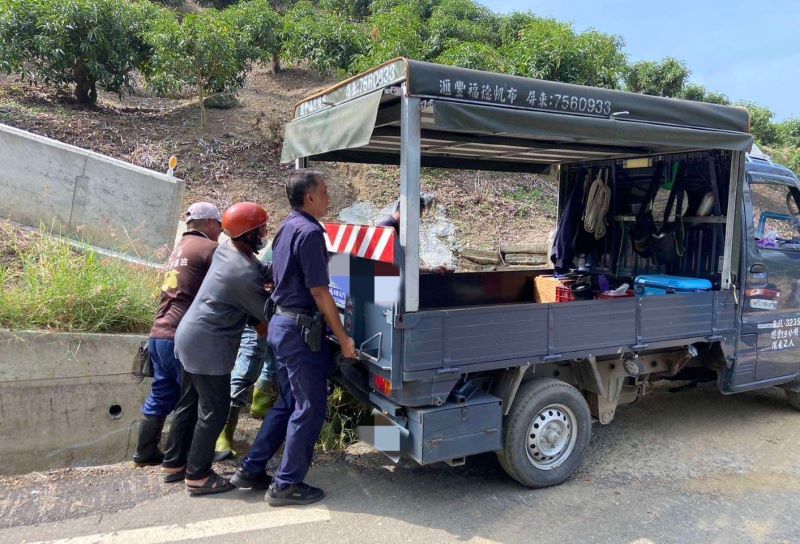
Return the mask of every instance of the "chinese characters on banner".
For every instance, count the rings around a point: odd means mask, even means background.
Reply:
[[[604,100],[596,97],[543,92],[532,89],[525,93],[511,85],[504,85],[473,81],[444,79],[439,79],[439,96],[476,100],[490,103],[566,112],[591,114],[607,116],[611,114],[612,104],[610,100]]]

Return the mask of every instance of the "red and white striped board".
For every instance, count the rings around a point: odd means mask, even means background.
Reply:
[[[326,231],[325,237],[327,248],[329,252],[350,254],[362,258],[391,264],[395,264],[396,231],[391,227],[387,227],[330,223],[324,223]]]

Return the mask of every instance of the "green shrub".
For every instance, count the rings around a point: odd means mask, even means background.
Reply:
[[[396,57],[403,57],[420,60],[426,60],[426,41],[427,31],[423,20],[421,7],[413,3],[407,3],[377,13],[370,17],[366,23],[369,34],[369,44],[366,48],[366,53],[358,57],[351,70],[357,72],[364,71]]]
[[[191,89],[199,98],[201,130],[205,125],[205,98],[212,94],[235,91],[242,86],[248,65],[241,31],[234,27],[230,16],[215,10],[208,10],[185,16],[180,23],[175,17],[159,17],[153,24],[147,38],[153,49],[152,60],[148,70],[148,79],[151,86],[162,94],[178,92],[184,89]]]
[[[279,56],[282,45],[282,36],[283,24],[282,17],[273,9],[270,0],[250,0],[229,8],[224,12],[233,28],[238,30],[239,38],[239,57],[251,61],[258,60],[265,63],[270,63],[274,73],[278,72],[280,68]]]
[[[800,119],[794,117],[776,125],[776,127],[778,134],[778,138],[781,144],[785,146],[796,147],[794,148],[800,147]]]
[[[642,61],[634,63],[627,74],[627,82],[628,90],[632,92],[665,97],[675,97],[679,96],[685,85],[690,73],[685,63],[676,59],[669,57],[660,62],[648,61]],[[701,100],[705,95],[705,90],[701,87],[693,87],[687,90],[693,98],[689,99]],[[694,97],[699,93],[699,97]]]
[[[513,73],[529,77],[577,84],[610,88],[619,88],[623,76],[627,68],[627,58],[623,51],[624,42],[617,36],[605,34],[595,31],[576,33],[571,25],[551,19],[541,19],[535,18],[519,31],[520,39],[509,46],[505,51]]]
[[[358,426],[366,423],[371,410],[360,403],[342,388],[336,387],[333,392],[328,398],[328,413],[317,444],[325,451],[343,450],[358,440]]]
[[[737,104],[746,108],[750,115],[750,120],[751,132],[758,143],[767,146],[775,146],[781,144],[777,125],[773,124],[774,113],[767,108],[752,102],[745,101]]]
[[[94,104],[97,98],[97,85],[115,93],[130,88],[132,71],[146,62],[150,52],[143,39],[148,23],[161,8],[145,1],[133,2],[126,0],[0,0],[0,43],[4,44],[0,51],[0,71],[17,74],[25,79],[57,86],[74,85],[74,94],[81,103]]]
[[[701,85],[688,83],[683,88],[676,97],[688,100],[699,101],[724,105],[730,105],[730,101],[726,95],[708,91]]]
[[[310,2],[303,0],[295,5],[284,17],[283,44],[283,53],[289,61],[307,61],[311,67],[322,73],[334,71],[348,71],[355,57],[365,49],[366,38],[360,26],[334,14],[317,9]]]
[[[369,7],[370,15],[376,15],[380,13],[387,13],[392,11],[396,8],[402,6],[406,6],[412,9],[418,16],[424,20],[430,18],[434,9],[440,2],[440,0],[374,0]]]
[[[352,20],[362,20],[369,15],[371,0],[319,0],[319,7],[324,10],[328,11],[338,16]]]
[[[427,42],[428,50],[426,55],[430,58],[438,56],[449,46],[451,47],[470,42],[479,43],[486,45],[500,45],[496,41],[496,17],[489,9],[479,5],[471,0],[442,0],[433,10],[431,16],[427,21],[428,38]]]
[[[69,244],[50,237],[43,231],[21,235],[6,222],[0,223],[0,327],[15,329],[53,329],[67,331],[106,332],[147,332],[157,309],[160,275],[156,270],[130,265],[117,259],[105,258],[91,251],[79,252]]]
[[[443,64],[463,67],[472,69],[499,72],[507,72],[507,64],[503,55],[499,52],[497,48],[489,44],[469,42],[455,42],[446,48],[443,53],[436,58],[435,62]]]
[[[154,0],[154,2],[160,4],[169,8],[180,8],[185,4],[184,0]]]
[[[527,12],[512,12],[512,13],[498,16],[498,36],[501,46],[505,48],[511,47],[521,38],[523,30],[530,24],[538,19],[533,13]]]
[[[800,176],[800,147],[785,146],[785,147],[772,148],[766,147],[764,149],[771,157],[773,161],[786,167],[792,170],[796,175]]]
[[[217,9],[222,10],[238,3],[240,0],[198,0],[198,4],[204,7],[208,7]]]

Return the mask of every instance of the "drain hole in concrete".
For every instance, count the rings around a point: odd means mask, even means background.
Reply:
[[[109,407],[108,413],[111,419],[118,419],[122,417],[122,408],[119,404],[114,404]]]

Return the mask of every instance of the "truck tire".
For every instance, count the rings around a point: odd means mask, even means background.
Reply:
[[[585,453],[591,437],[591,414],[586,401],[579,391],[570,385],[557,379],[545,378],[527,381],[520,388],[505,422],[503,448],[498,454],[499,462],[508,475],[523,485],[532,488],[541,488],[560,484],[572,475],[579,465]]]
[[[793,391],[786,388],[786,397],[789,405],[798,410],[800,410],[800,391]]]

